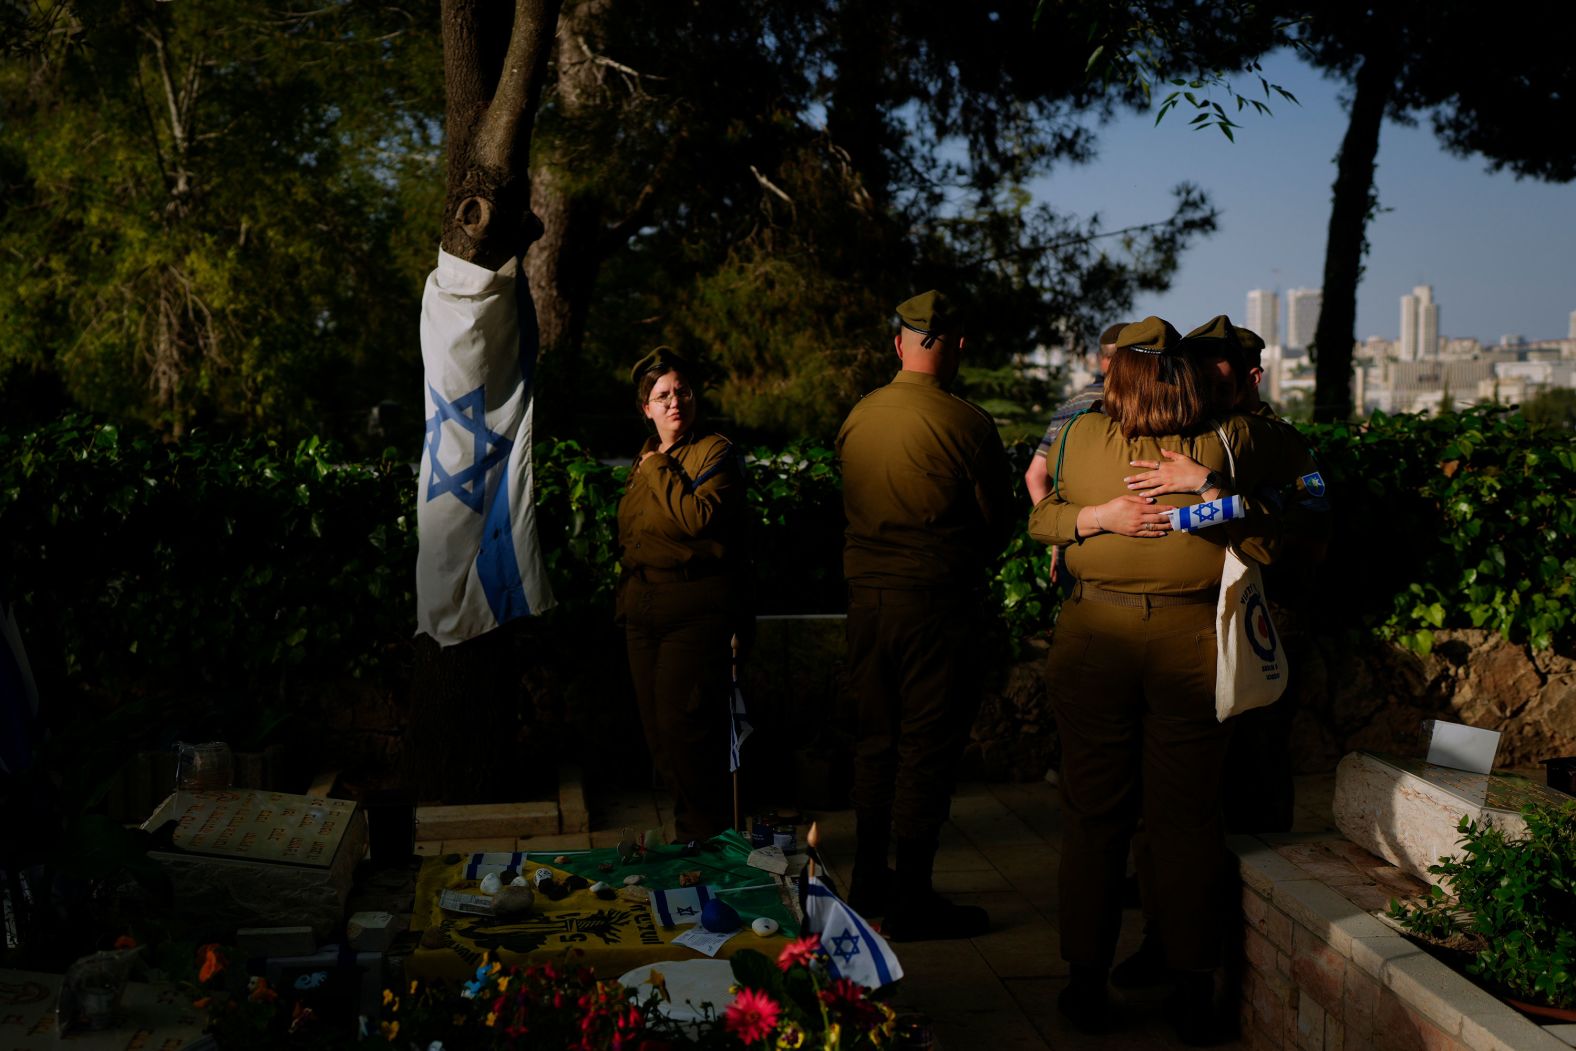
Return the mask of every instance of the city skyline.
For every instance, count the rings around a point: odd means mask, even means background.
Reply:
[[[1134,315],[1159,314],[1186,331],[1215,314],[1243,310],[1246,291],[1321,287],[1335,155],[1346,129],[1346,113],[1338,100],[1343,88],[1283,51],[1265,59],[1264,76],[1294,92],[1301,105],[1271,98],[1272,116],[1240,115],[1234,143],[1213,129],[1194,131],[1185,105],[1156,126],[1153,112],[1126,115],[1099,129],[1096,158],[1091,164],[1058,169],[1030,186],[1037,199],[1077,215],[1099,214],[1106,231],[1154,221],[1171,212],[1170,188],[1185,180],[1200,184],[1221,211],[1219,230],[1186,250],[1169,292],[1141,294],[1133,306]],[[1386,122],[1381,137],[1376,180],[1380,209],[1368,227],[1370,247],[1358,292],[1356,338],[1399,339],[1397,301],[1417,286],[1432,285],[1437,301],[1447,304],[1440,335],[1494,344],[1507,334],[1536,340],[1565,338],[1576,303],[1576,240],[1556,234],[1576,227],[1576,186],[1548,184],[1487,171],[1482,157],[1453,157],[1440,147],[1425,118],[1414,128]],[[1258,86],[1252,76],[1238,79],[1244,94]]]

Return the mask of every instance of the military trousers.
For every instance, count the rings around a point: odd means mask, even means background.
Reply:
[[[730,611],[730,582],[724,575],[692,580],[676,580],[654,583],[632,576],[623,581],[619,607],[626,634],[628,658],[643,729],[655,768],[675,796],[674,819],[680,841],[709,838],[731,827],[731,794],[729,764],[732,617]]]
[[[892,835],[899,841],[934,843],[948,815],[960,762],[980,699],[981,606],[974,596],[954,590],[897,590],[851,585],[847,623],[849,685],[857,702],[857,733],[852,800],[859,813],[892,813]]]
[[[1063,605],[1047,660],[1046,676],[1062,749],[1060,780],[1065,822],[1059,878],[1062,956],[1070,963],[1104,968],[1111,965],[1120,928],[1123,881],[1129,845],[1141,816],[1154,875],[1145,900],[1174,969],[1203,970],[1219,964],[1223,947],[1225,854],[1221,806],[1223,767],[1232,727],[1216,722],[1214,707],[1216,655],[1215,608],[1212,603],[1146,608],[1109,605],[1075,597]]]

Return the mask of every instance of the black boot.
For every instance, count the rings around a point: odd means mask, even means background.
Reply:
[[[897,842],[896,899],[886,916],[882,932],[893,941],[942,940],[977,937],[989,931],[989,917],[983,908],[956,904],[938,895],[932,887],[932,874],[937,840],[901,840]]]
[[[1174,991],[1167,1001],[1166,1008],[1180,1043],[1190,1046],[1203,1047],[1218,1045],[1236,1039],[1238,1028],[1235,1011],[1226,1009],[1218,1002],[1213,971],[1176,971]]]
[[[1070,967],[1070,982],[1058,996],[1057,1005],[1059,1011],[1078,1031],[1088,1034],[1103,1034],[1111,1027],[1106,968],[1098,965],[1073,963]]]
[[[1110,984],[1121,989],[1142,989],[1161,985],[1170,975],[1166,965],[1164,947],[1153,924],[1146,924],[1143,939],[1138,950],[1114,968],[1110,976]]]
[[[891,833],[891,811],[859,811],[856,816],[856,853],[848,900],[850,907],[863,916],[884,916],[894,896],[895,890],[894,874],[887,862]]]

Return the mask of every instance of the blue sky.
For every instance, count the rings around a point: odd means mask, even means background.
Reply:
[[[1100,154],[1090,166],[1060,168],[1034,185],[1035,195],[1062,211],[1100,214],[1107,230],[1158,219],[1170,212],[1169,188],[1186,179],[1202,185],[1222,213],[1217,232],[1187,252],[1170,291],[1135,302],[1135,315],[1159,314],[1186,330],[1220,312],[1242,320],[1248,289],[1320,286],[1334,162],[1347,123],[1338,85],[1283,52],[1265,62],[1264,74],[1296,95],[1302,105],[1272,99],[1273,117],[1243,115],[1233,144],[1216,129],[1195,131],[1186,124],[1193,111],[1174,109],[1157,128],[1152,115],[1126,115],[1100,131]],[[1482,158],[1456,158],[1440,148],[1425,120],[1411,128],[1387,122],[1381,134],[1376,180],[1383,213],[1369,226],[1370,253],[1358,296],[1357,338],[1397,338],[1400,297],[1417,284],[1431,284],[1441,308],[1440,334],[1496,342],[1506,333],[1541,339],[1566,337],[1576,293],[1576,185],[1552,185],[1487,171]]]

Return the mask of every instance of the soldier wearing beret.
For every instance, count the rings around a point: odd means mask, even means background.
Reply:
[[[1053,491],[1031,513],[1030,534],[1045,543],[1068,544],[1067,567],[1078,581],[1059,616],[1045,672],[1062,748],[1061,783],[1065,823],[1060,873],[1062,955],[1070,963],[1071,979],[1059,1000],[1059,1008],[1083,1029],[1099,1030],[1107,1024],[1107,980],[1120,923],[1122,877],[1130,840],[1141,816],[1159,872],[1150,904],[1178,988],[1171,1008],[1179,1037],[1190,1044],[1218,1039],[1231,1018],[1213,1000],[1213,971],[1221,962],[1225,926],[1221,896],[1224,850],[1220,815],[1222,766],[1232,727],[1215,719],[1216,608],[1227,540],[1265,563],[1279,553],[1265,504],[1249,494],[1283,468],[1272,451],[1260,447],[1240,415],[1214,425],[1206,376],[1171,325],[1154,316],[1122,329],[1107,377],[1102,410],[1069,421],[1049,456]],[[1226,442],[1236,461],[1236,482],[1250,510],[1246,518],[1199,532],[1171,532],[1166,510],[1226,494]],[[1163,451],[1181,453],[1207,469],[1195,492],[1157,496],[1130,492],[1124,479],[1135,460],[1164,461]]]
[[[693,368],[668,348],[660,346],[631,369],[638,409],[654,428],[633,465],[618,512],[621,574],[617,604],[644,732],[657,770],[674,793],[676,836],[694,847],[731,826],[728,762],[731,639],[748,627],[742,530],[746,522],[745,486],[739,454],[726,437],[700,426]]]
[[[858,703],[854,793],[858,839],[850,903],[862,913],[885,916],[884,931],[895,940],[973,936],[984,932],[989,920],[982,909],[957,905],[937,896],[931,883],[940,829],[948,815],[956,771],[976,713],[982,669],[977,667],[987,567],[1006,541],[1010,527],[1010,467],[993,421],[982,409],[948,392],[965,343],[962,322],[943,294],[929,290],[897,307],[900,329],[893,342],[902,368],[889,384],[866,395],[851,411],[837,437],[847,523],[843,561],[850,599],[847,624],[850,684]],[[895,847],[895,870],[888,867],[889,848]]]
[[[1288,674],[1294,682],[1303,640],[1292,605],[1309,588],[1313,569],[1322,558],[1331,528],[1328,499],[1319,465],[1304,436],[1258,397],[1263,339],[1220,314],[1187,334],[1181,348],[1201,365],[1210,383],[1213,412],[1221,419],[1241,413],[1240,425],[1252,434],[1254,447],[1264,450],[1268,462],[1279,466],[1256,495],[1275,511],[1263,528],[1278,535],[1278,561],[1265,569],[1265,581],[1276,629],[1287,654]],[[1285,832],[1291,828],[1294,799],[1289,743],[1293,701],[1290,691],[1277,703],[1233,716],[1231,741],[1226,755],[1223,795],[1225,825],[1228,832]],[[1207,481],[1207,467],[1177,452],[1163,449],[1161,460],[1133,460],[1138,472],[1126,478],[1129,491],[1149,497],[1194,492]],[[1140,949],[1113,970],[1112,983],[1125,989],[1158,984],[1166,978],[1163,946],[1156,926],[1149,922]],[[1154,881],[1162,877],[1149,853],[1146,837],[1140,834],[1134,848],[1146,909],[1155,896]]]

